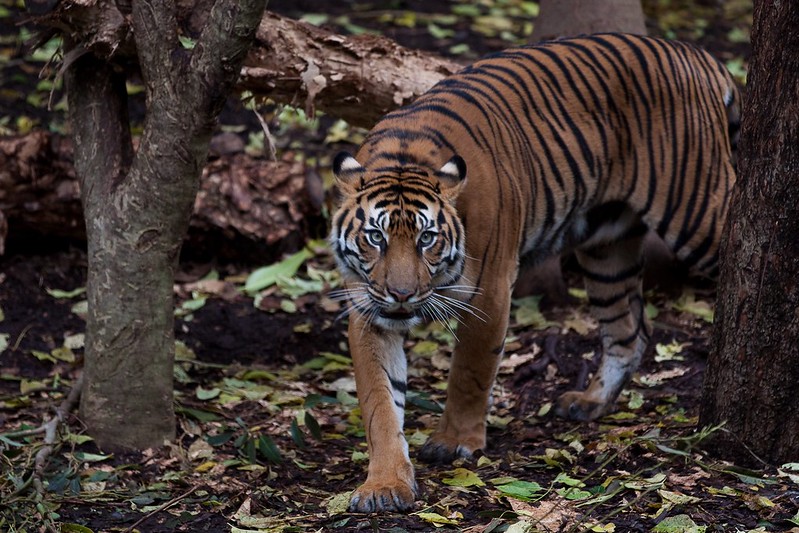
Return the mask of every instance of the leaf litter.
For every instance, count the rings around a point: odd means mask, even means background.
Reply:
[[[418,481],[423,490],[416,513],[367,517],[347,512],[348,495],[365,477],[367,453],[342,323],[329,314],[269,314],[253,307],[254,297],[241,290],[232,301],[210,290],[205,304],[177,322],[176,392],[179,439],[166,449],[114,455],[99,450],[73,419],[65,429],[47,469],[45,501],[37,503],[24,485],[39,438],[25,433],[38,427],[49,404],[62,398],[77,373],[72,357],[82,356],[81,320],[69,311],[69,301],[57,304],[61,314],[74,322],[49,349],[32,348],[39,340],[30,333],[11,353],[17,364],[4,371],[4,416],[0,442],[6,475],[0,484],[5,512],[13,505],[10,525],[20,531],[43,518],[68,530],[121,531],[142,518],[141,531],[193,531],[199,525],[233,531],[353,530],[373,526],[396,531],[481,528],[495,531],[663,531],[702,531],[710,525],[748,532],[763,524],[791,525],[797,514],[792,497],[799,488],[799,466],[790,462],[779,469],[752,471],[716,462],[702,453],[702,442],[720,428],[698,432],[694,427],[706,340],[704,319],[669,310],[668,301],[657,301],[659,320],[670,328],[656,327],[654,346],[638,376],[620,398],[617,412],[595,423],[581,425],[554,418],[546,408],[559,393],[569,389],[583,365],[593,369],[595,359],[582,357],[599,338],[596,329],[582,335],[566,324],[587,310],[585,301],[574,308],[535,307],[547,325],[555,327],[560,361],[518,383],[516,379],[540,362],[553,330],[514,326],[508,344],[512,346],[500,373],[489,418],[488,448],[472,461],[458,460],[451,468],[417,464]],[[410,359],[406,434],[413,457],[433,430],[445,399],[446,369],[454,339],[445,327],[434,325],[416,330],[405,345]],[[296,344],[276,349],[267,356],[254,352],[240,359],[214,359],[212,349],[191,339],[195,331],[209,328],[234,304],[238,328],[262,327],[257,350],[267,349],[268,324],[282,316]],[[331,261],[328,252],[316,250],[291,275],[299,279],[324,279],[324,291],[336,283]],[[291,298],[275,285],[264,289],[278,298]],[[193,291],[176,288],[182,302],[193,298]],[[318,302],[324,294],[311,291],[302,295]],[[324,343],[315,335],[324,331],[330,336]]]

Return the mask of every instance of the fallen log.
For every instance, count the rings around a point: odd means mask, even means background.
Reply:
[[[303,244],[307,238],[324,233],[324,222],[320,209],[323,199],[321,180],[315,172],[292,158],[270,162],[241,153],[221,154],[211,158],[205,168],[196,201],[186,248],[188,253],[206,251],[222,258],[270,260],[283,251],[295,249]],[[8,236],[15,242],[51,237],[84,240],[85,232],[78,183],[72,163],[72,148],[69,139],[42,131],[36,131],[24,136],[0,138],[0,210],[7,224]],[[5,242],[6,234],[0,233],[0,252]]]

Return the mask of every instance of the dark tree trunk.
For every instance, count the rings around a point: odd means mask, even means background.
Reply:
[[[753,459],[743,445],[762,460],[773,463],[796,461],[799,457],[799,282],[799,3],[770,1],[755,1],[752,36],[753,52],[748,85],[748,97],[744,106],[738,184],[731,205],[725,241],[722,247],[722,266],[717,305],[715,335],[704,386],[700,423],[705,425],[726,422],[726,430],[717,439],[714,446],[723,456],[736,460]]]
[[[87,287],[89,305],[85,359],[85,387],[81,400],[81,416],[98,445],[105,449],[138,449],[161,445],[175,434],[172,391],[174,348],[172,286],[182,239],[185,235],[215,120],[235,80],[264,8],[264,0],[217,0],[204,29],[191,52],[179,44],[174,3],[164,0],[139,0],[133,3],[132,19],[138,57],[147,93],[147,115],[137,154],[133,153],[125,104],[125,79],[113,66],[89,53],[81,56],[69,66],[67,76],[70,121],[74,134],[76,170],[80,181],[87,232],[89,269]]]

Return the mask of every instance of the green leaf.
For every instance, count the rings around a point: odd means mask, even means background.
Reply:
[[[278,464],[282,463],[282,458],[279,449],[271,438],[265,434],[258,437],[258,451],[264,458],[273,463]]]
[[[276,283],[281,292],[288,297],[295,298],[306,294],[319,293],[324,289],[324,282],[320,280],[307,280],[296,277],[281,277],[283,276],[277,278]]]
[[[189,416],[199,421],[205,423],[220,420],[220,416],[214,413],[207,411],[196,409],[184,407],[177,407],[176,412]]]
[[[309,431],[314,439],[321,441],[323,438],[322,432],[319,424],[310,412],[305,411],[304,418],[304,422]]]
[[[733,475],[746,484],[759,486],[777,484],[778,480],[761,477],[757,472],[736,466],[731,466],[722,471]]]
[[[705,321],[712,324],[714,320],[714,312],[712,307],[707,301],[701,300],[696,300],[695,295],[692,293],[687,291],[676,301],[672,305],[673,308],[679,311],[693,314]]]
[[[207,300],[207,296],[197,296],[192,299],[182,302],[174,311],[175,317],[183,317],[188,315],[200,309],[206,304]]]
[[[459,523],[452,519],[447,518],[437,513],[427,512],[422,512],[417,514],[421,519],[436,525],[456,525]]]
[[[661,444],[656,444],[656,448],[664,452],[669,454],[682,456],[686,457],[690,457],[691,454],[685,451],[677,449]]]
[[[94,533],[93,530],[86,527],[82,525],[71,523],[61,523],[59,526],[59,531],[62,533]]]
[[[455,14],[460,16],[469,17],[478,17],[481,13],[480,9],[478,5],[469,3],[470,4],[457,4],[452,6],[451,11]]]
[[[428,340],[424,340],[416,343],[411,350],[412,353],[419,355],[426,356],[430,356],[438,352],[439,348],[439,344],[437,342]]]
[[[0,353],[7,349],[10,336],[10,334],[8,333],[0,333]]]
[[[594,495],[589,491],[574,487],[564,487],[556,491],[558,495],[568,500],[582,500],[590,498]]]
[[[659,363],[661,362],[674,360],[678,361],[682,361],[686,358],[682,355],[680,355],[685,347],[690,346],[690,343],[680,343],[675,340],[668,344],[662,344],[660,343],[656,344],[656,350],[655,361]]]
[[[218,397],[222,390],[218,388],[206,389],[201,388],[199,385],[196,389],[195,394],[197,398],[202,401],[206,401]]]
[[[325,504],[325,507],[329,515],[335,515],[347,513],[351,496],[351,491],[337,494],[329,498]]]
[[[31,350],[31,354],[39,360],[54,363],[56,362],[56,358],[49,353],[36,350]]]
[[[86,292],[86,287],[81,287],[75,289],[71,291],[66,291],[58,289],[53,289],[45,288],[46,292],[51,296],[57,299],[70,299],[80,295]]]
[[[682,514],[665,518],[652,529],[653,532],[660,533],[704,533],[708,526],[698,526],[688,515]]]
[[[583,482],[577,479],[571,477],[564,472],[560,472],[555,478],[554,483],[561,483],[571,487],[580,487],[585,486]]]
[[[308,23],[315,26],[319,26],[327,22],[329,18],[328,14],[316,13],[306,13],[301,16],[300,20]]]
[[[416,391],[408,391],[406,395],[406,400],[408,404],[418,407],[422,409],[436,413],[442,413],[443,409],[440,404],[427,398]]]
[[[230,432],[224,432],[219,434],[206,437],[206,440],[210,445],[216,447],[227,443],[234,437],[234,433]]]
[[[180,43],[183,48],[189,50],[193,50],[196,45],[196,41],[195,40],[183,35],[179,35],[178,38]]]
[[[496,489],[503,493],[503,495],[510,496],[523,501],[528,501],[534,497],[544,489],[538,483],[519,480],[515,480],[508,483],[497,485]]]
[[[536,295],[514,300],[514,304],[518,306],[515,312],[515,320],[518,326],[531,326],[537,329],[548,327],[551,323],[546,319],[540,311],[539,306],[541,296]]]
[[[457,468],[452,471],[452,477],[442,479],[442,483],[452,486],[464,487],[477,486],[485,486],[485,484],[476,473],[465,468]]]
[[[275,264],[257,269],[249,275],[245,283],[244,289],[247,293],[252,294],[256,293],[277,283],[279,277],[289,278],[295,275],[300,266],[308,259],[314,255],[308,248],[304,248],[296,253]]]
[[[88,304],[87,300],[81,300],[73,305],[70,310],[74,314],[80,317],[85,319],[88,312]]]
[[[290,432],[292,439],[298,447],[298,448],[303,449],[307,447],[304,435],[298,424],[295,418],[290,425]]]
[[[452,37],[455,35],[455,31],[451,29],[447,28],[442,28],[434,23],[430,22],[427,26],[427,29],[433,38],[438,39],[444,39]]]
[[[632,410],[636,410],[642,407],[644,403],[644,397],[640,392],[636,391],[630,391],[629,396],[628,404],[627,405],[628,409]]]
[[[97,454],[85,452],[77,451],[72,455],[77,461],[82,462],[99,462],[104,461],[113,457],[113,454]]]

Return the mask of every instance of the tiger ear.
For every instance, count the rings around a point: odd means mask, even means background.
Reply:
[[[348,194],[354,194],[358,188],[363,174],[364,168],[354,157],[347,152],[340,152],[335,157],[333,163],[333,171],[338,185],[343,193]]]
[[[466,173],[467,171],[466,164],[462,157],[455,155],[448,162],[443,165],[436,175],[440,182],[442,195],[449,200],[453,201],[461,191],[466,182]]]

